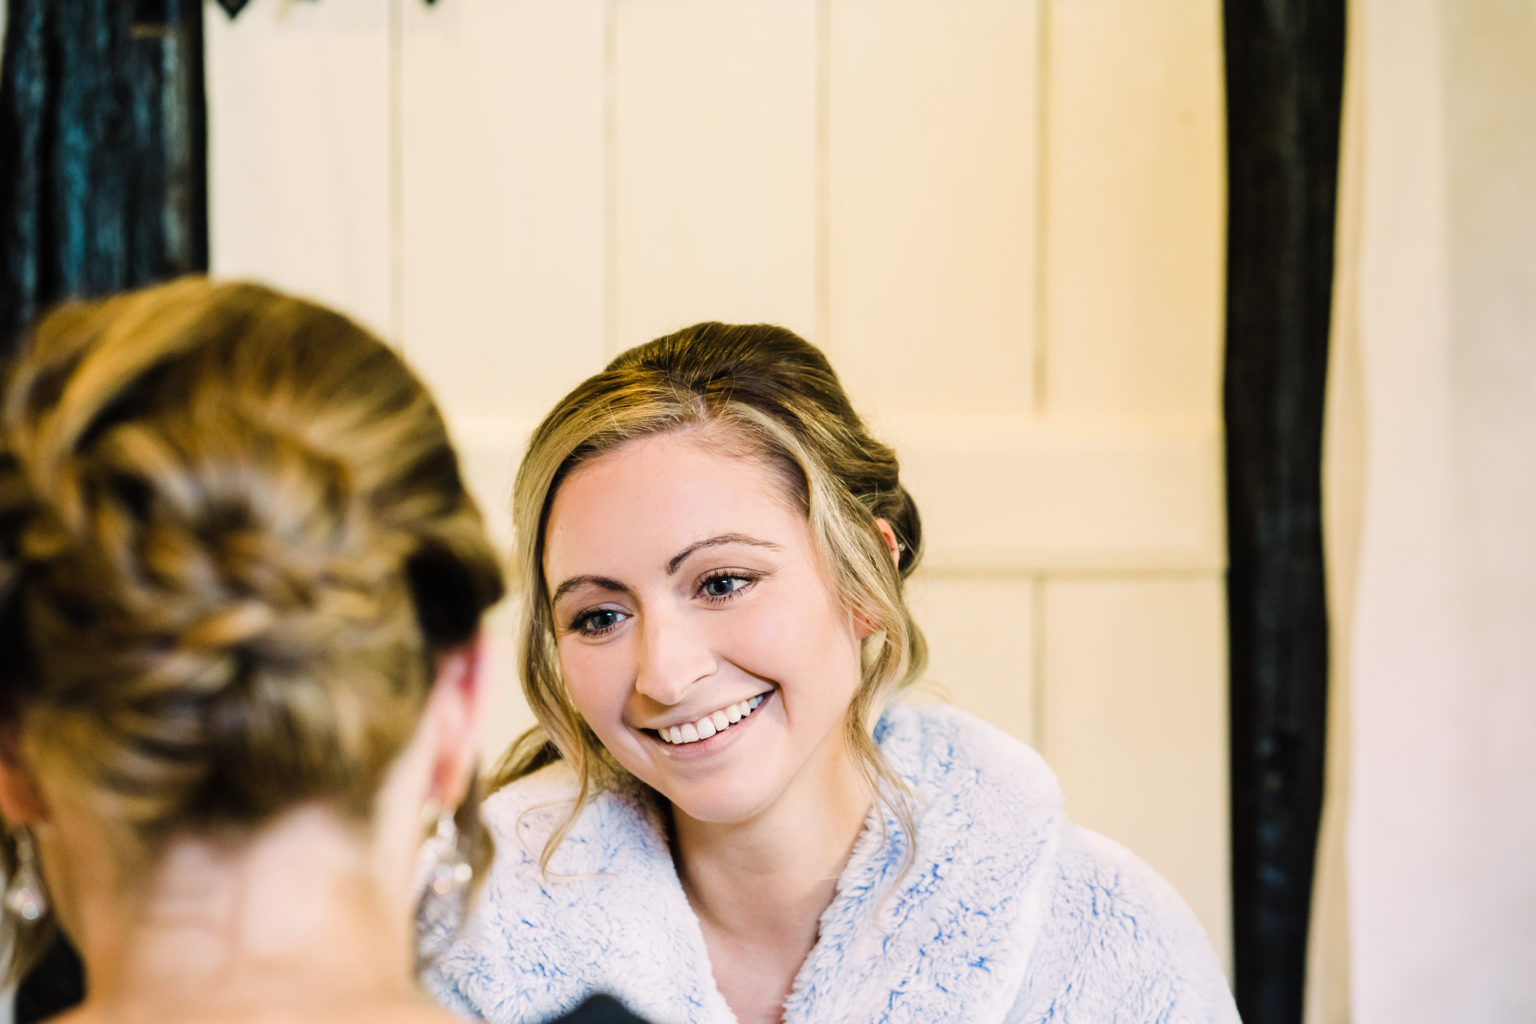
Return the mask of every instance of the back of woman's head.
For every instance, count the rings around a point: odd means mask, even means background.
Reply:
[[[302,802],[324,801],[350,817],[366,818],[386,769],[411,736],[427,697],[436,657],[473,639],[483,610],[501,596],[502,578],[437,411],[421,384],[385,345],[341,315],[260,287],[188,279],[99,303],[66,307],[40,323],[8,377],[0,417],[0,728],[32,771],[67,780],[133,850],[152,851],[157,842],[187,829],[239,834]]]
[[[643,437],[685,430],[731,454],[754,459],[779,477],[786,494],[806,517],[814,548],[839,599],[876,627],[864,647],[862,680],[848,718],[848,743],[872,784],[893,783],[868,735],[872,721],[893,694],[911,684],[926,662],[924,639],[907,610],[902,583],[921,555],[921,524],[915,505],[900,482],[897,455],[869,433],[823,353],[793,332],[774,326],[701,323],[629,350],[568,394],[535,430],[514,487],[514,513],[518,580],[527,604],[522,660],[524,688],[551,746],[534,732],[510,751],[498,776],[505,782],[557,756],[572,762],[585,789],[589,773],[609,774],[617,769],[573,706],[561,680],[542,559],[545,528],[556,491],[574,468]],[[895,564],[877,521],[889,523],[899,549]]]

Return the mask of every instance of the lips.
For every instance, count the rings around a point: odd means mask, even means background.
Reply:
[[[752,714],[765,698],[767,694],[761,694],[727,706],[691,722],[657,728],[656,733],[662,742],[672,745],[685,745],[702,741],[727,730]]]

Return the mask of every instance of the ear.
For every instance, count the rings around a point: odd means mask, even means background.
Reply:
[[[0,815],[8,825],[31,825],[47,819],[47,805],[37,781],[21,755],[19,730],[12,726],[6,726],[0,734]]]
[[[479,725],[483,689],[482,684],[483,639],[478,635],[470,643],[441,657],[426,711],[434,741],[431,794],[444,807],[453,807],[462,802],[476,769],[479,751]]]
[[[901,547],[893,527],[886,519],[877,517],[875,521],[878,528],[885,540],[894,563],[899,567],[901,554]]]
[[[901,548],[893,528],[885,518],[876,517],[875,523],[885,541],[894,564],[899,567],[900,562]],[[858,638],[862,641],[878,631],[878,624],[866,612],[856,612],[855,617],[855,627]]]

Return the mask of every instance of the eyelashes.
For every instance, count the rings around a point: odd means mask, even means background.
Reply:
[[[763,576],[759,573],[752,573],[740,570],[722,570],[706,575],[699,583],[698,592],[704,599],[712,603],[720,603],[731,599],[748,589]]]
[[[712,571],[699,580],[695,592],[696,597],[711,606],[719,606],[732,601],[748,591],[768,574],[762,572],[734,569]],[[568,623],[567,630],[589,639],[602,638],[617,629],[632,613],[617,608],[598,607],[581,610]]]
[[[607,634],[617,627],[627,615],[616,610],[599,608],[580,612],[570,623],[567,629],[586,637],[599,637]]]

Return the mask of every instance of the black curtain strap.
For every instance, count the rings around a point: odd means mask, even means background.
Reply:
[[[236,18],[247,5],[250,0],[216,0],[232,20]],[[432,6],[436,0],[423,0],[428,6]]]

